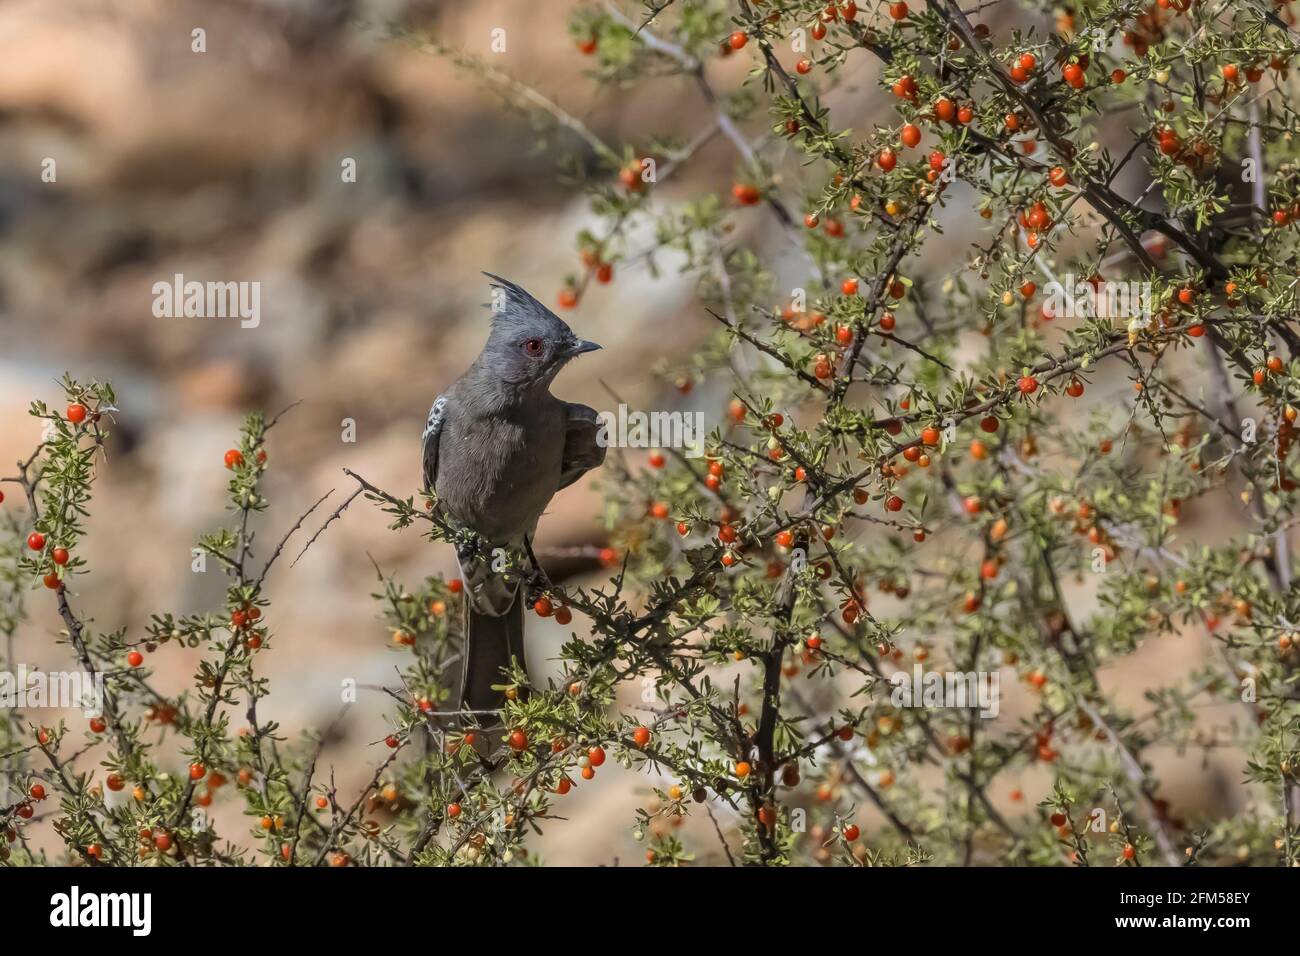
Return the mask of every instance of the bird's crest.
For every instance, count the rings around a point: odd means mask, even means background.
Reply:
[[[492,299],[486,306],[491,310],[493,322],[502,321],[513,323],[525,319],[547,319],[562,322],[554,313],[533,296],[517,284],[493,274],[483,272],[491,281],[493,292]]]

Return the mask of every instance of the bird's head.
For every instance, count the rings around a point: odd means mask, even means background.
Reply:
[[[494,287],[492,328],[484,352],[484,360],[501,380],[522,388],[548,385],[565,365],[578,355],[598,349],[599,345],[576,336],[566,323],[518,285],[486,272]]]

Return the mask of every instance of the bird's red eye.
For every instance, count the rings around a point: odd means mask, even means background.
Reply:
[[[531,356],[540,356],[543,351],[543,343],[541,339],[537,338],[531,338],[526,340],[523,344],[524,349],[527,354]]]

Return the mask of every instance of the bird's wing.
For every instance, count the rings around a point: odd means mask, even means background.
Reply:
[[[595,410],[587,406],[575,403],[565,403],[567,414],[564,451],[562,462],[560,488],[564,488],[575,482],[586,472],[603,464],[606,453],[605,447],[597,440],[600,429],[600,419]]]
[[[440,437],[448,403],[448,398],[444,393],[436,398],[430,410],[422,437],[422,454],[424,487],[429,490],[434,490],[436,480]]]

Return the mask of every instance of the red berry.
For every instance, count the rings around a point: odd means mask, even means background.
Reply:
[[[843,833],[844,839],[848,842],[854,842],[860,837],[860,828],[856,825],[850,824],[844,828]]]
[[[883,171],[887,173],[893,170],[897,164],[897,158],[896,154],[892,149],[886,148],[879,153],[877,160],[878,164]]]
[[[578,42],[577,45],[580,51],[585,55],[589,55],[595,52],[598,42],[596,37],[589,37]]]
[[[202,779],[207,773],[206,767],[201,763],[196,762],[191,764],[189,768],[189,774],[191,779],[196,781]]]
[[[730,36],[728,40],[729,47],[734,50],[740,50],[746,45],[748,38],[746,33],[742,31],[735,31]]]
[[[757,204],[761,198],[761,193],[757,186],[751,184],[739,183],[733,184],[732,191],[733,196],[739,204],[748,206]]]
[[[896,495],[893,495],[888,498],[886,502],[886,508],[890,511],[896,512],[901,510],[904,506],[904,502],[902,498]]]
[[[28,548],[34,551],[41,551],[45,548],[46,539],[44,535],[38,532],[31,532],[27,539],[27,544]]]
[[[806,74],[811,71],[813,64],[808,58],[801,58],[796,64],[795,68],[798,73],[802,74]]]
[[[233,469],[244,465],[244,457],[241,451],[237,449],[230,449],[225,452],[224,459],[225,466],[229,469]]]
[[[154,839],[154,844],[157,850],[161,852],[166,852],[172,847],[172,839],[170,835],[166,833],[159,833]]]
[[[644,726],[638,726],[633,733],[633,741],[639,747],[645,747],[649,742],[651,738],[651,733],[649,729]]]
[[[912,124],[905,124],[902,129],[900,138],[904,146],[911,148],[916,146],[920,143],[921,137],[921,130],[916,126]]]
[[[38,783],[32,785],[29,790],[29,794],[31,798],[39,801],[44,799],[46,795],[45,787]]]
[[[1036,66],[1036,57],[1031,53],[1025,53],[1020,56],[1018,63],[1020,67],[1027,72],[1032,72]]]
[[[385,738],[385,745],[391,749],[396,749],[399,745],[400,742],[398,737],[394,735],[390,735]]]
[[[953,101],[945,97],[942,97],[936,101],[934,108],[936,118],[941,121],[946,122],[951,122],[956,114],[956,109]]]
[[[533,609],[540,617],[548,617],[552,615],[553,611],[553,606],[551,601],[544,596],[539,598],[534,602]]]
[[[527,734],[519,728],[510,733],[508,740],[510,747],[516,751],[521,751],[527,748],[528,742]]]
[[[606,756],[605,751],[599,746],[594,746],[587,751],[588,758],[592,766],[600,767],[605,762]]]
[[[1050,819],[1053,826],[1057,826],[1058,827],[1066,825],[1068,818],[1064,813],[1059,812],[1052,814]]]
[[[907,3],[902,0],[898,0],[898,2],[891,3],[889,7],[889,12],[892,19],[897,20],[902,20],[907,18],[909,14],[909,8]]]
[[[909,75],[905,75],[892,85],[892,91],[897,98],[907,98],[911,99],[915,98],[917,86],[914,79]]]
[[[43,583],[45,587],[52,590],[56,590],[61,586],[61,582],[56,572],[50,572],[43,577]]]
[[[69,405],[66,410],[66,416],[69,421],[75,424],[82,422],[86,418],[87,410],[84,406],[78,403],[74,403]]]
[[[131,651],[127,656],[127,662],[132,667],[139,667],[143,662],[143,655],[137,651]]]
[[[1025,395],[1031,394],[1038,389],[1038,382],[1036,378],[1030,375],[1020,377],[1017,384],[1020,392]]]
[[[458,817],[462,812],[462,808],[459,803],[453,802],[447,806],[447,816],[450,818]]]
[[[58,547],[51,552],[51,558],[56,565],[66,565],[69,559],[69,553],[66,548]]]

